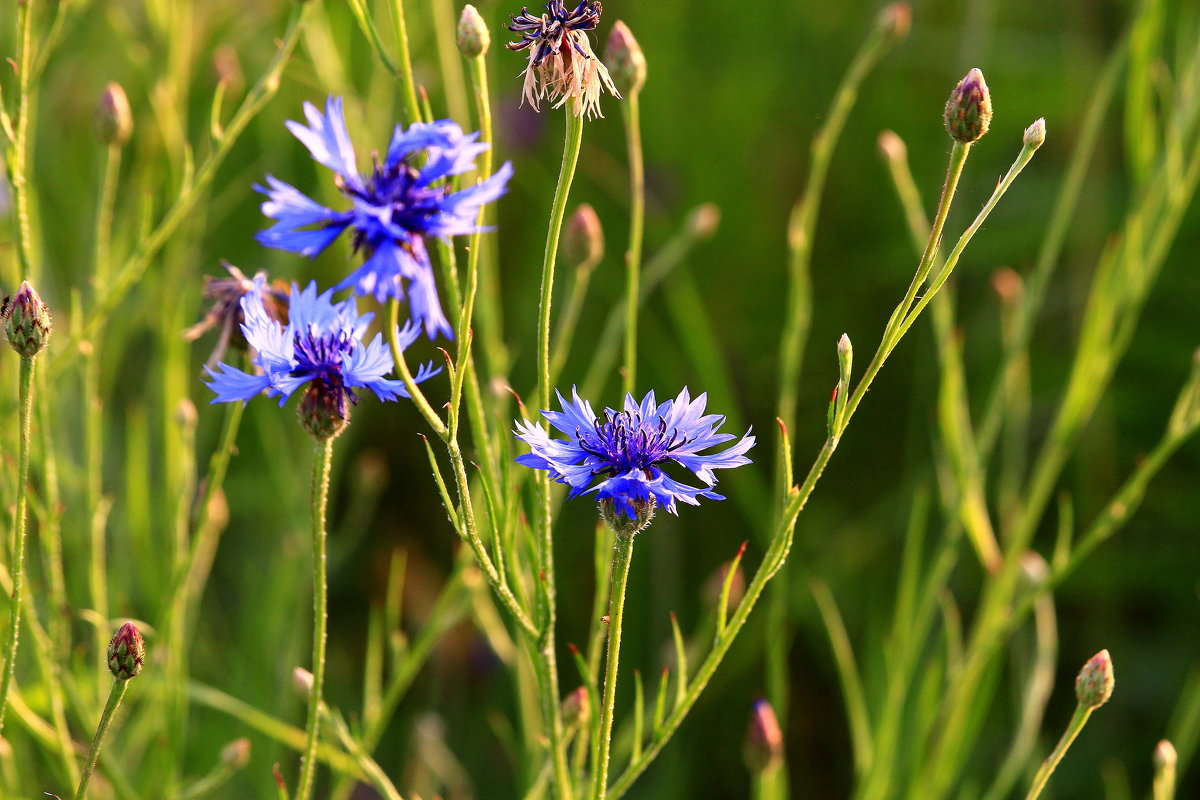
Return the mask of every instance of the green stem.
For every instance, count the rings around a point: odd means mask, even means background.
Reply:
[[[421,120],[420,109],[415,87],[406,23],[403,0],[393,0],[393,20],[397,45],[398,68],[401,87],[401,92],[410,124]]]
[[[24,577],[24,558],[27,523],[26,519],[32,401],[32,387],[35,356],[21,358],[19,377],[19,423],[17,496],[14,514],[13,533],[10,539],[10,568],[12,584],[12,593],[10,601],[8,642],[5,648],[5,661],[3,675],[0,679],[0,731],[2,731],[8,696],[14,674],[19,635]]]
[[[621,641],[623,615],[627,582],[635,535],[618,533],[615,538],[611,583],[608,630],[608,647],[601,712],[600,734],[594,747],[596,756],[594,760],[592,795],[593,800],[603,800],[607,795],[607,783]]]
[[[29,90],[34,64],[32,56],[32,30],[33,2],[17,2],[17,19],[19,46],[16,62],[18,77],[18,102],[15,133],[9,162],[11,169],[10,179],[14,205],[14,224],[17,246],[18,264],[22,276],[34,283],[38,282],[38,261],[34,256],[30,225],[28,168],[29,164],[28,132],[31,109]]]
[[[325,670],[325,657],[327,610],[326,553],[326,520],[333,442],[331,438],[315,442],[312,476],[312,543],[313,603],[314,607],[312,665],[313,684],[309,699],[304,753],[295,798],[299,800],[308,800],[312,793],[317,761],[319,714]]]
[[[637,333],[640,273],[644,226],[645,189],[643,152],[640,128],[639,91],[631,91],[622,107],[624,126],[626,136],[630,179],[630,220],[629,243],[626,255],[627,276],[624,357],[624,393],[633,394],[636,385]]]
[[[1093,708],[1078,704],[1066,730],[1053,751],[1040,766],[1033,780],[1030,790],[1026,796],[1026,800],[1035,800],[1040,795],[1051,775],[1067,751],[1086,723],[1092,712]]]
[[[94,771],[105,739],[111,725],[112,719],[127,690],[128,680],[115,679],[105,707],[91,743],[88,756],[73,800],[83,800],[91,777]]]

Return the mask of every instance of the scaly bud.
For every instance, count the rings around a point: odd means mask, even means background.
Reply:
[[[456,42],[461,53],[465,56],[471,58],[480,57],[486,53],[490,45],[490,32],[482,17],[473,5],[467,4],[463,8],[458,25]]]
[[[896,2],[884,7],[878,14],[877,23],[891,41],[896,42],[905,38],[910,30],[912,13],[911,6],[906,2]]]
[[[240,738],[228,744],[222,749],[220,758],[223,765],[230,770],[238,770],[243,768],[249,763],[251,752],[251,741],[246,738]]]
[[[1077,699],[1080,705],[1093,709],[1099,707],[1108,701],[1111,696],[1115,682],[1112,661],[1108,650],[1102,650],[1090,659],[1083,667],[1077,677],[1075,687]]]
[[[132,113],[127,96],[121,85],[115,82],[109,82],[100,97],[95,114],[95,129],[97,138],[106,145],[121,147],[129,140],[133,129]]]
[[[619,20],[614,24],[607,41],[605,55],[608,68],[614,83],[621,94],[627,96],[640,91],[645,83],[647,72],[646,60],[642,50],[627,25]]]
[[[51,316],[39,295],[28,282],[24,280],[13,298],[7,298],[0,308],[0,317],[3,321],[6,337],[11,347],[24,358],[31,358],[37,355],[46,345],[52,329]]]
[[[586,687],[580,686],[564,699],[561,710],[564,724],[569,726],[578,723],[586,723],[590,716],[590,697]]]
[[[633,508],[637,519],[632,519],[619,509],[614,501],[610,498],[604,498],[598,503],[600,517],[604,522],[618,537],[629,538],[644,530],[649,525],[653,518],[656,506],[656,499],[651,495],[647,500],[628,500]]]
[[[349,423],[349,409],[343,398],[343,392],[333,389],[327,385],[324,379],[319,378],[312,381],[306,388],[296,411],[302,426],[315,440],[322,441],[338,437],[345,430]]]
[[[604,249],[604,236],[600,221],[593,208],[587,203],[578,206],[567,222],[563,243],[563,252],[567,263],[573,266],[588,268],[594,267],[603,257]]]
[[[107,652],[107,663],[110,671],[117,680],[128,680],[139,674],[145,662],[145,645],[141,633],[132,622],[126,622],[117,632],[110,641]]]
[[[956,86],[946,104],[944,116],[947,130],[952,138],[961,143],[973,143],[987,133],[992,116],[992,105],[989,91],[981,71],[976,67],[970,71]]]
[[[1044,143],[1046,135],[1046,128],[1044,118],[1040,118],[1029,126],[1024,133],[1023,138],[1023,144],[1027,147],[1034,149],[1038,148]]]
[[[784,760],[783,735],[773,708],[767,700],[761,699],[754,703],[743,747],[743,754],[747,767],[752,774],[761,774],[777,768]]]

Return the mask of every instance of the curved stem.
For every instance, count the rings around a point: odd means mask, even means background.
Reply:
[[[643,241],[645,196],[644,161],[640,128],[639,91],[632,91],[622,105],[629,164],[630,186],[630,220],[629,243],[626,255],[627,276],[624,357],[624,393],[630,394],[634,392],[636,384],[637,336],[640,271]]]
[[[611,735],[613,724],[625,595],[635,535],[617,534],[614,549],[611,584],[607,656],[601,712],[601,724],[593,772],[592,797],[596,800],[604,800],[607,793],[607,781],[611,747]]]
[[[0,731],[2,731],[7,700],[13,677],[18,646],[24,578],[24,558],[27,522],[26,517],[32,401],[32,381],[35,356],[21,358],[19,377],[19,424],[17,496],[14,514],[13,533],[9,543],[12,590],[10,601],[8,641],[4,651],[6,658],[0,683]]]
[[[325,668],[325,654],[327,611],[326,554],[326,518],[333,439],[315,442],[312,475],[312,512],[311,527],[313,555],[312,559],[314,616],[312,662],[313,685],[309,698],[304,755],[295,800],[307,800],[311,796],[316,768],[320,708]]]
[[[1025,800],[1035,800],[1041,793],[1052,774],[1070,746],[1083,728],[1092,712],[1093,708],[1078,704],[1065,732],[1055,748],[1038,769]]]
[[[105,707],[90,746],[89,753],[73,800],[83,800],[91,777],[94,771],[105,739],[111,725],[112,719],[124,696],[128,686],[128,680],[115,679]]]

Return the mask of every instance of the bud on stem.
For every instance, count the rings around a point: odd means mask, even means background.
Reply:
[[[975,67],[955,86],[946,105],[944,115],[947,130],[952,138],[959,142],[966,144],[975,142],[987,133],[992,117],[992,107],[990,93],[981,71]]]
[[[482,57],[488,51],[490,44],[490,32],[486,24],[476,8],[470,4],[466,4],[463,9],[458,25],[456,43],[461,53],[468,58]]]
[[[606,44],[605,58],[612,80],[621,94],[627,96],[641,91],[646,81],[647,69],[646,60],[643,52],[627,25],[619,19],[613,26]]]
[[[0,308],[0,318],[3,322],[6,337],[10,346],[24,358],[31,358],[37,355],[47,344],[52,328],[52,321],[48,310],[40,297],[28,281],[23,281],[15,296],[6,300]]]

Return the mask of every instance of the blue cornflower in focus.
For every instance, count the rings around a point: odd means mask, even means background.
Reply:
[[[207,369],[209,387],[217,394],[212,402],[246,401],[265,390],[270,397],[280,397],[281,407],[296,389],[308,384],[300,410],[301,421],[317,438],[329,438],[344,429],[349,417],[348,403],[358,402],[353,388],[368,388],[384,401],[409,396],[402,382],[384,377],[394,368],[393,358],[378,332],[368,344],[363,338],[374,314],[358,314],[354,297],[338,303],[331,302],[332,289],[318,295],[315,281],[302,291],[293,284],[288,303],[288,321],[286,325],[271,317],[264,305],[264,278],[255,277],[255,291],[244,294],[241,304],[244,319],[241,328],[254,353],[253,362],[260,372],[252,375],[221,362],[216,370]],[[401,348],[409,346],[419,335],[419,328],[410,321],[400,333]],[[418,371],[415,381],[421,382],[441,371],[426,363]]]
[[[676,514],[676,501],[697,505],[700,498],[725,499],[711,489],[718,482],[713,470],[752,463],[744,454],[756,443],[749,431],[735,444],[720,452],[700,452],[739,437],[717,431],[726,419],[722,415],[704,414],[707,398],[705,393],[692,400],[686,386],[675,399],[657,405],[653,390],[639,403],[629,394],[620,412],[606,407],[603,418],[597,417],[588,401],[582,400],[573,388],[570,402],[558,394],[561,412],[542,411],[549,423],[569,438],[553,440],[541,426],[525,420],[516,421],[516,436],[530,446],[531,452],[517,458],[517,462],[533,468],[548,470],[554,480],[571,486],[570,496],[594,492],[603,507],[610,503],[614,512],[644,525],[657,503]],[[662,468],[670,463],[691,471],[704,484],[698,488],[676,480]]]
[[[408,297],[412,317],[420,321],[430,339],[440,332],[453,339],[453,331],[441,307],[425,241],[426,237],[444,238],[478,232],[477,216],[481,206],[502,196],[513,169],[507,162],[493,176],[459,191],[452,191],[448,179],[474,168],[474,158],[490,145],[477,143],[478,133],[465,134],[454,121],[416,122],[406,130],[397,125],[382,164],[375,158],[370,176],[360,176],[343,115],[341,98],[329,97],[324,115],[309,102],[304,105],[308,126],[289,121],[288,128],[319,163],[334,171],[338,188],[351,202],[351,208],[342,212],[326,208],[283,181],[268,175],[268,187],[255,186],[270,199],[261,204],[263,213],[277,222],[256,236],[263,245],[315,257],[349,227],[354,230],[354,249],[365,254],[365,263],[334,288],[353,287],[359,295],[372,295],[379,301]]]

